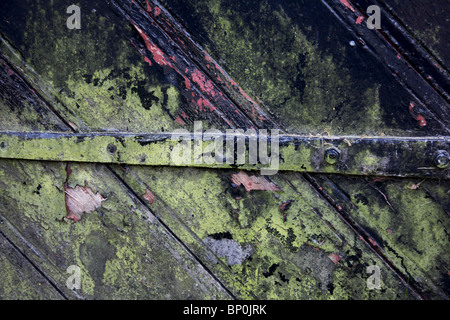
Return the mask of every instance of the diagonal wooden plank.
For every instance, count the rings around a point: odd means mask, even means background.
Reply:
[[[269,275],[269,277],[270,277],[270,276]],[[281,277],[281,276],[280,275],[280,277]],[[282,283],[282,280],[281,281]]]

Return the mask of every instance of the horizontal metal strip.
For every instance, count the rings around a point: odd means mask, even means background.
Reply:
[[[52,161],[110,163],[135,165],[206,167],[211,168],[231,168],[245,170],[261,170],[261,174],[273,174],[279,171],[311,172],[385,176],[449,178],[449,137],[394,137],[380,136],[374,137],[352,136],[313,136],[281,135],[275,130],[246,131],[228,130],[224,132],[208,130],[204,132],[194,129],[194,133],[182,129],[172,133],[139,134],[119,133],[88,133],[84,134],[29,132],[0,132],[0,158]]]

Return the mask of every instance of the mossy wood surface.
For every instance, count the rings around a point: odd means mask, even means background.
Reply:
[[[450,297],[449,211],[449,179],[388,178],[282,172],[261,178],[268,190],[249,190],[235,182],[237,178],[253,179],[258,173],[226,169],[53,162],[6,159],[0,160],[0,299],[442,299]],[[0,131],[32,131],[78,133],[103,132],[154,133],[184,128],[192,131],[194,121],[202,120],[205,127],[222,130],[239,128],[278,129],[291,134],[362,135],[423,137],[448,135],[448,104],[438,85],[419,72],[409,78],[409,61],[403,60],[373,31],[354,30],[365,27],[338,17],[344,13],[347,20],[357,19],[357,1],[175,1],[77,1],[81,9],[81,29],[66,28],[68,1],[1,1],[0,86]],[[67,268],[73,264],[81,269],[81,289],[69,289]],[[381,286],[370,290],[368,267],[376,265],[381,271]],[[433,41],[437,62],[445,76],[443,48]],[[441,32],[430,31],[441,41]]]

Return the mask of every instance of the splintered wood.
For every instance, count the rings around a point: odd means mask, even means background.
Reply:
[[[71,219],[75,222],[82,218],[84,213],[89,213],[101,207],[101,203],[105,200],[99,193],[94,194],[90,188],[86,187],[76,186],[75,188],[71,188],[66,185],[65,188],[65,200],[67,213],[65,218]]]

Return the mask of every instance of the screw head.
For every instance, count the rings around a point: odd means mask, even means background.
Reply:
[[[439,150],[435,152],[433,159],[436,166],[441,169],[447,168],[450,164],[450,156],[448,152],[444,150]]]
[[[340,151],[336,148],[332,147],[334,148],[330,148],[325,151],[325,157],[324,155],[325,161],[329,164],[334,164],[339,161],[340,155]]]
[[[117,150],[117,147],[113,144],[108,144],[107,148],[107,152],[110,154],[114,154]]]
[[[0,150],[6,150],[10,147],[9,146],[8,142],[4,141],[1,141],[0,144]]]

